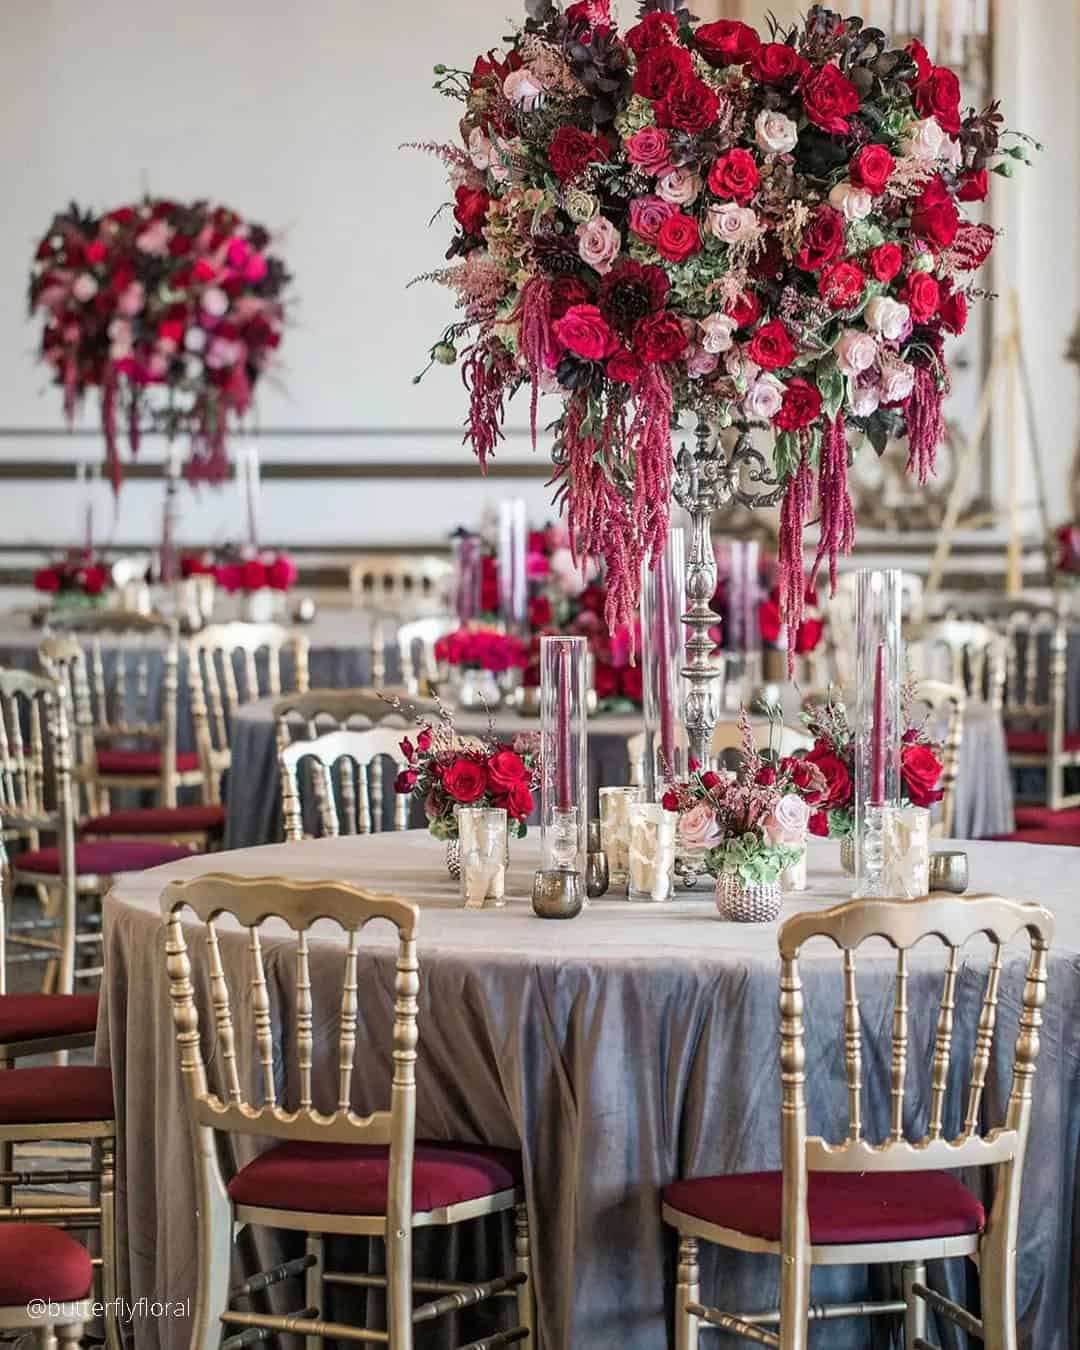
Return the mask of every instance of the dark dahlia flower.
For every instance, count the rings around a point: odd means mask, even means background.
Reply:
[[[633,261],[627,261],[609,273],[601,281],[598,294],[598,304],[602,314],[611,326],[623,332],[630,332],[639,319],[664,307],[670,286],[666,273],[658,266],[643,265]]]

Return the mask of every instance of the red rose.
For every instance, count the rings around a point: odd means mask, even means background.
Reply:
[[[901,778],[908,797],[915,806],[928,807],[942,798],[943,792],[938,786],[943,766],[932,750],[924,745],[910,744],[903,747],[901,753]]]
[[[625,383],[636,387],[643,373],[641,362],[628,348],[621,348],[607,361],[606,372],[609,379],[618,383]]]
[[[760,182],[759,171],[753,156],[745,150],[736,147],[719,158],[713,165],[708,176],[708,186],[711,192],[725,200],[733,200],[744,203],[752,197]]]
[[[158,337],[178,344],[183,341],[185,330],[185,322],[181,319],[168,319],[161,322],[158,326]]]
[[[835,65],[829,64],[818,69],[801,81],[800,88],[804,110],[809,121],[832,135],[847,135],[850,129],[846,116],[857,111],[860,103],[858,90],[840,71]]]
[[[758,81],[768,84],[777,84],[803,70],[804,60],[793,48],[781,43],[767,43],[761,45],[751,58],[750,67],[752,76]]]
[[[671,166],[671,151],[667,132],[657,127],[645,127],[627,139],[625,145],[628,161],[648,174],[656,176],[669,172]]]
[[[538,595],[531,599],[528,606],[528,621],[531,628],[544,628],[552,622],[552,608],[548,596]]]
[[[677,19],[673,13],[654,11],[645,15],[643,19],[625,33],[625,41],[638,57],[656,48],[671,44],[677,32]]]
[[[818,811],[811,814],[808,826],[810,833],[815,836],[825,838],[829,836],[829,821],[827,812],[823,811]]]
[[[839,310],[848,308],[855,304],[861,296],[866,280],[865,274],[857,264],[849,261],[841,261],[829,265],[822,271],[819,283],[819,290],[822,297],[831,308]]]
[[[642,668],[640,664],[634,666],[627,666],[620,672],[620,685],[622,695],[632,702],[640,704],[643,696],[642,673]]]
[[[430,727],[426,726],[422,727],[417,736],[417,749],[421,754],[426,753],[430,750],[433,738]]]
[[[956,266],[963,271],[974,271],[986,261],[992,252],[996,237],[996,231],[990,225],[962,223],[958,228],[952,247],[952,252],[956,259]]]
[[[673,263],[680,263],[701,250],[701,237],[697,220],[683,213],[679,212],[663,222],[658,232],[655,247],[662,257]]]
[[[747,24],[734,20],[721,20],[698,27],[693,41],[697,49],[712,66],[719,67],[745,63],[754,57],[761,45],[761,40],[757,32]]]
[[[615,351],[618,345],[617,338],[595,304],[581,304],[573,307],[555,324],[556,335],[565,348],[586,360],[599,361],[604,359]]]
[[[913,40],[905,50],[915,63],[917,70],[915,78],[912,82],[916,84],[928,79],[933,69],[933,64],[924,45],[917,40]]]
[[[689,51],[673,42],[648,50],[640,60],[634,77],[633,88],[635,93],[654,101],[665,97],[669,89],[677,79],[692,74],[692,59]]]
[[[814,766],[799,758],[787,758],[782,764],[789,772],[793,783],[799,793],[808,804],[814,804],[819,803],[822,793],[815,787],[819,780],[817,772]]]
[[[954,72],[944,67],[935,67],[927,78],[920,81],[915,90],[915,100],[917,108],[924,117],[935,117],[944,130],[956,136],[961,130],[960,111],[961,90],[958,78]]]
[[[869,144],[862,147],[853,158],[850,165],[850,178],[853,183],[864,188],[874,196],[882,194],[895,168],[895,159],[885,146],[878,144]]]
[[[85,258],[88,264],[96,264],[105,260],[107,250],[105,243],[99,239],[94,239],[85,247]]]
[[[598,699],[606,699],[615,696],[618,690],[618,672],[607,662],[595,661],[593,686]]]
[[[443,786],[448,794],[461,804],[471,804],[484,796],[487,788],[487,776],[484,766],[476,760],[460,756],[452,762],[442,775]]]
[[[608,158],[607,144],[601,138],[572,126],[560,126],[548,147],[548,158],[554,172],[561,182],[566,183],[578,177],[590,163],[604,161]]]
[[[805,619],[799,626],[796,632],[794,648],[797,655],[806,655],[812,653],[818,646],[823,635],[824,627],[823,621],[818,619]]]
[[[61,581],[58,569],[51,567],[39,570],[34,574],[33,581],[34,588],[44,593],[52,594],[60,591]]]
[[[901,292],[902,299],[909,305],[912,319],[917,323],[924,323],[938,311],[940,299],[940,289],[937,281],[927,273],[913,273],[908,278]]]
[[[170,257],[177,258],[185,256],[193,249],[193,242],[188,236],[178,233],[169,240],[168,249]]]
[[[82,572],[82,591],[89,596],[96,596],[102,594],[105,590],[108,578],[107,570],[100,565],[94,564],[86,567]]]
[[[976,170],[970,170],[961,177],[961,185],[956,195],[959,201],[968,202],[979,202],[986,199],[989,189],[989,175],[987,169],[983,168]]]
[[[242,570],[239,564],[232,563],[219,566],[214,572],[216,584],[220,586],[229,594],[233,594],[241,588],[242,576]]]
[[[703,81],[691,74],[680,77],[671,84],[663,100],[656,105],[655,113],[658,126],[673,128],[692,133],[701,133],[715,122],[719,106],[718,95]]]
[[[487,211],[491,198],[485,188],[472,189],[462,183],[455,191],[456,204],[453,212],[455,220],[460,224],[467,235],[479,237],[485,224]],[[195,270],[197,275],[201,263],[196,263]]]
[[[264,588],[267,584],[267,567],[258,559],[250,559],[243,564],[241,571],[241,587],[246,591],[254,591]]]
[[[903,263],[903,253],[899,245],[895,243],[885,243],[872,251],[869,257],[870,268],[876,280],[886,284],[892,281],[900,271]]]
[[[966,327],[968,316],[968,304],[966,296],[962,291],[946,290],[939,304],[938,313],[939,321],[942,328],[955,335],[959,335],[963,333]]]
[[[279,591],[287,591],[296,581],[298,574],[298,570],[290,558],[284,554],[278,554],[267,568],[267,581],[271,589]]]
[[[526,782],[513,782],[498,798],[499,805],[506,809],[508,816],[512,819],[518,821],[527,820],[534,808],[534,797]]]
[[[755,783],[762,786],[772,786],[776,783],[777,773],[776,768],[770,765],[766,765],[759,770],[755,778]]]
[[[805,271],[817,271],[840,256],[844,249],[844,219],[840,212],[829,206],[822,205],[818,208],[804,233],[801,247],[795,259],[796,266]]]
[[[706,791],[710,791],[720,783],[720,779],[719,774],[712,770],[708,770],[701,774],[701,785]]]
[[[750,341],[748,351],[750,358],[763,369],[773,371],[788,366],[796,356],[796,350],[787,329],[781,320],[776,319],[757,329]]]
[[[678,212],[677,206],[654,196],[634,198],[630,203],[629,214],[630,230],[648,243],[655,246],[660,229],[665,222]]]
[[[513,784],[527,780],[529,770],[521,758],[515,751],[503,749],[490,756],[487,762],[488,778],[494,790],[505,791]]]
[[[761,315],[761,305],[756,294],[750,291],[742,291],[736,299],[728,303],[725,307],[725,314],[733,320],[738,328],[746,328],[757,322]]]
[[[780,618],[779,602],[771,596],[758,606],[758,623],[761,640],[768,645],[774,646],[779,640],[783,625]]]
[[[678,319],[672,312],[666,310],[646,316],[636,324],[633,335],[633,351],[645,362],[671,362],[682,356],[686,349],[688,340]]]
[[[560,319],[572,308],[590,300],[590,291],[578,278],[567,275],[557,275],[551,281],[551,316],[553,321]]]
[[[820,741],[804,757],[810,762],[816,765],[825,780],[825,794],[822,799],[822,807],[827,810],[845,807],[851,802],[853,788],[850,774],[846,765],[827,744]]]
[[[678,794],[673,790],[669,789],[663,794],[661,804],[665,810],[671,812],[678,812],[680,808],[680,804]]]
[[[395,793],[406,794],[411,793],[415,786],[418,779],[418,774],[416,770],[411,769],[401,770],[395,779],[394,786]]]
[[[773,419],[773,424],[783,431],[796,431],[811,425],[820,415],[822,407],[822,397],[817,387],[798,377],[788,383],[785,389],[781,407]]]
[[[929,183],[918,200],[911,218],[911,230],[939,249],[949,248],[956,237],[960,221],[958,208],[939,175]]]

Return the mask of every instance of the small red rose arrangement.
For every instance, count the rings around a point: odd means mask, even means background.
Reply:
[[[809,792],[800,788],[804,799],[813,811],[809,824],[810,832],[819,837],[842,838],[855,834],[855,740],[845,704],[831,695],[823,706],[804,715],[804,721],[815,745],[798,761],[816,770],[822,784]],[[903,694],[904,729],[901,750],[901,781],[905,798],[915,806],[929,808],[942,799],[943,791],[939,786],[942,771],[941,748],[929,735],[925,724],[912,725],[911,707],[916,697],[912,686],[906,683]]]
[[[1055,570],[1058,576],[1075,584],[1080,582],[1080,525],[1065,524],[1058,528],[1054,536],[1054,548]]]
[[[219,554],[208,552],[182,555],[180,562],[181,576],[185,579],[201,575],[210,575],[227,594],[243,593],[248,594],[264,589],[286,592],[295,584],[299,571],[290,556],[281,551],[249,553],[233,549],[225,549]]]
[[[422,802],[432,835],[444,841],[458,837],[454,806],[483,806],[506,809],[510,833],[524,838],[539,784],[539,737],[534,734],[520,735],[508,744],[490,735],[485,739],[458,737],[449,713],[442,708],[440,723],[419,722],[415,741],[406,736],[400,746],[408,766],[396,778],[395,789]]]
[[[72,550],[57,561],[37,571],[33,578],[34,588],[41,593],[53,596],[57,602],[82,599],[92,603],[102,600],[112,584],[112,576],[110,568],[90,550]]]
[[[757,611],[759,631],[763,645],[771,648],[788,647],[798,656],[810,655],[817,650],[824,636],[826,620],[820,606],[816,588],[807,587],[802,618],[795,631],[793,642],[782,619],[780,590],[776,586],[759,605]]]
[[[190,439],[189,477],[220,481],[227,473],[226,436],[229,417],[241,418],[250,408],[255,386],[273,358],[284,328],[283,293],[290,279],[283,262],[269,252],[270,232],[225,206],[150,198],[97,215],[73,206],[56,215],[36,250],[29,286],[29,311],[44,318],[40,355],[62,390],[65,416],[71,421],[80,402],[92,390],[98,390],[108,472],[116,489],[124,478],[120,458],[121,427],[134,455],[145,425],[171,438],[185,433]]]
[[[435,657],[440,664],[457,668],[486,671],[495,674],[502,674],[513,669],[523,669],[527,663],[528,650],[525,642],[520,638],[489,625],[469,623],[438,639],[435,645]]]

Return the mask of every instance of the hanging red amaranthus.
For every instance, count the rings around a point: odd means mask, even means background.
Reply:
[[[935,470],[937,445],[944,434],[943,401],[945,391],[939,388],[938,380],[930,366],[917,365],[914,371],[914,384],[906,405],[909,451],[907,471],[916,475],[919,483],[923,485]]]
[[[469,414],[464,441],[472,445],[482,469],[486,471],[488,457],[503,438],[502,428],[505,414],[505,401],[516,374],[516,367],[511,355],[502,344],[489,337],[474,344],[462,362],[462,378],[470,396]]]
[[[848,485],[848,452],[845,421],[839,412],[831,422],[826,422],[822,435],[819,462],[818,489],[820,516],[819,541],[812,572],[812,581],[816,580],[822,562],[828,557],[831,590],[835,593],[838,555],[851,552],[855,539],[855,516]]]
[[[551,282],[541,274],[528,282],[522,291],[516,313],[520,320],[520,345],[531,385],[530,412],[530,426],[533,449],[536,450],[538,402],[542,376],[555,368],[559,352],[551,315]]]

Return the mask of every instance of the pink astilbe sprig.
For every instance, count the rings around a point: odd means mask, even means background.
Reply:
[[[940,389],[933,368],[917,364],[914,369],[914,384],[906,405],[906,412],[909,444],[909,454],[906,467],[908,472],[914,474],[921,486],[935,472],[937,447],[944,434],[943,404],[944,392]]]
[[[530,426],[533,450],[537,443],[537,410],[542,376],[556,365],[559,352],[551,312],[551,281],[540,274],[528,281],[523,289],[514,314],[520,321],[520,346],[531,384],[530,411]]]
[[[478,458],[482,471],[486,471],[488,457],[503,438],[505,403],[516,378],[516,368],[513,358],[504,345],[490,338],[478,340],[471,348],[462,361],[462,380],[470,396],[470,406],[464,441],[472,446]]]
[[[842,414],[838,413],[832,421],[826,423],[823,431],[819,462],[818,490],[820,513],[819,543],[811,575],[811,585],[815,581],[822,563],[828,557],[831,593],[835,593],[838,555],[850,553],[855,541],[855,517],[848,484],[848,453],[845,422]]]

